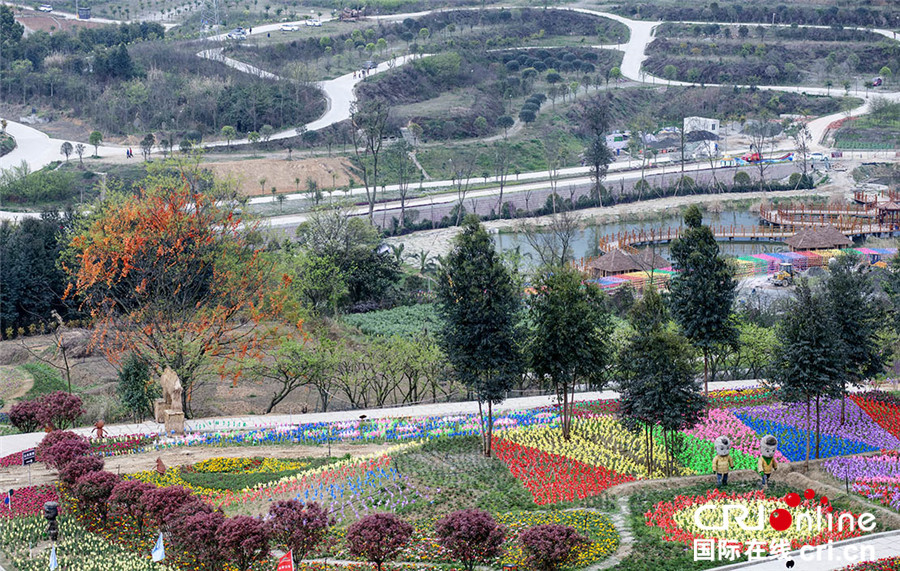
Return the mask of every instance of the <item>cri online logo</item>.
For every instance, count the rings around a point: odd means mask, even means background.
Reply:
[[[750,509],[744,504],[705,504],[694,511],[693,520],[698,529],[724,531],[729,529],[732,521],[745,531],[762,531],[765,525],[765,506],[759,502],[755,519],[750,516]],[[857,519],[851,512],[841,514],[835,523],[829,500],[823,495],[814,513],[807,509],[797,515],[796,530],[817,533],[823,530],[833,531],[836,527],[839,532],[847,528],[853,532],[856,528],[864,532],[874,531],[876,524],[876,516],[867,512],[861,514]],[[768,523],[775,531],[786,531],[794,522],[794,518],[789,510],[779,507],[769,514]],[[704,522],[701,516],[706,512],[720,509],[722,513],[721,524],[717,525]],[[798,493],[789,493],[783,499],[790,508],[798,508],[803,501]],[[810,502],[816,498],[814,489],[806,489],[803,497]]]

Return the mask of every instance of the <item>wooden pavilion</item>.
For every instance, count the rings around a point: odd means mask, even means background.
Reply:
[[[638,271],[648,271],[672,265],[666,259],[656,254],[650,249],[645,249],[641,251],[632,253],[621,249],[616,249],[588,263],[586,268],[594,278],[611,276]]]
[[[804,251],[838,249],[851,245],[853,242],[837,229],[833,226],[828,225],[826,226],[805,228],[796,234],[785,240],[785,243],[790,246],[792,251]]]
[[[877,219],[880,224],[888,224],[893,228],[900,226],[900,204],[892,200],[884,203],[877,203],[875,207],[878,211]]]

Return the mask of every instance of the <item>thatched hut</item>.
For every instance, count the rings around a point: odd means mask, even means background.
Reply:
[[[616,249],[590,262],[586,267],[593,277],[598,278],[638,271],[647,271],[670,266],[669,262],[649,249],[634,253],[627,252],[621,249]]]
[[[785,243],[790,246],[792,251],[827,250],[843,248],[852,244],[852,240],[848,238],[835,227],[829,225],[827,226],[815,227],[807,228],[785,240]]]

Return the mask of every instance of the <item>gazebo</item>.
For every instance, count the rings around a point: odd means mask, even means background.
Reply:
[[[893,229],[900,225],[900,204],[892,200],[887,202],[876,204],[876,208],[878,211],[877,219],[880,224],[889,224]]]
[[[670,266],[669,262],[649,249],[634,253],[630,253],[621,249],[616,249],[587,264],[587,268],[593,277],[605,277],[637,271],[645,271]]]
[[[785,240],[785,243],[790,246],[792,251],[825,250],[842,248],[851,245],[853,241],[848,238],[835,227],[829,225],[827,226],[807,228]]]

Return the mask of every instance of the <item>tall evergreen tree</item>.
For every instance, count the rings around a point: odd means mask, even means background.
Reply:
[[[854,254],[844,254],[829,265],[830,274],[825,283],[825,295],[831,316],[835,324],[835,331],[844,345],[842,353],[844,357],[843,377],[841,392],[846,393],[848,385],[859,385],[865,377],[879,373],[884,366],[884,356],[878,342],[878,336],[885,317],[874,298],[874,285],[869,274],[856,269],[859,262],[858,256]],[[841,422],[844,422],[844,408],[842,404]]]
[[[144,418],[153,414],[152,405],[153,401],[161,396],[161,387],[151,379],[149,364],[134,353],[130,353],[125,359],[119,372],[117,390],[122,402],[126,409],[133,413],[136,420],[142,422]]]
[[[804,280],[797,288],[794,299],[778,326],[775,354],[769,375],[770,379],[782,389],[782,398],[787,403],[806,403],[807,425],[807,441],[806,464],[807,470],[810,455],[811,406],[815,402],[816,414],[815,432],[816,438],[816,457],[819,457],[820,425],[820,398],[840,396],[844,377],[844,344],[835,333],[836,323],[823,294],[815,294]]]
[[[692,367],[693,350],[687,340],[667,327],[669,319],[666,307],[652,284],[631,311],[629,318],[635,333],[620,355],[620,370],[622,374],[620,385],[622,414],[629,420],[640,425],[644,433],[645,460],[648,474],[652,474],[654,465],[662,462],[653,458],[653,435],[657,428],[661,429],[667,455],[663,468],[667,474],[673,474],[676,466],[674,458],[678,443],[680,430],[695,425],[707,403],[693,378]]]
[[[586,382],[599,390],[605,382],[605,370],[610,360],[609,339],[612,328],[603,293],[596,287],[583,285],[581,273],[569,266],[544,270],[535,282],[535,293],[530,300],[530,319],[533,324],[529,346],[529,356],[533,371],[540,377],[548,380],[554,389],[561,407],[561,425],[564,438],[569,440],[575,385]]]
[[[670,305],[675,319],[690,342],[703,353],[704,365],[704,391],[708,394],[708,376],[710,356],[719,347],[737,345],[738,330],[732,317],[732,307],[734,302],[736,285],[732,271],[721,256],[714,235],[709,227],[702,225],[702,215],[695,205],[688,208],[684,217],[686,228],[678,239],[673,241],[670,250],[674,261],[673,266],[679,272],[670,282]]]
[[[492,405],[501,402],[522,371],[522,362],[516,342],[515,330],[520,304],[520,294],[514,286],[512,277],[499,256],[489,235],[474,215],[465,219],[462,232],[455,239],[453,248],[444,261],[437,284],[438,309],[444,320],[444,327],[440,335],[441,344],[459,379],[475,396],[479,404],[483,452],[489,457],[491,453]]]

